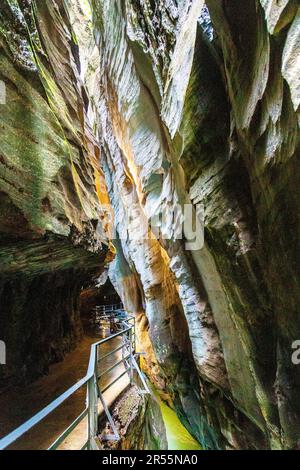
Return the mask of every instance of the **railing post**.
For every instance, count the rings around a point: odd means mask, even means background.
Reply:
[[[98,423],[98,402],[100,399],[113,431],[114,435],[109,437],[118,440],[120,437],[103,395],[112,385],[129,371],[131,385],[133,381],[133,374],[135,369],[140,379],[144,388],[143,393],[151,394],[145,379],[135,358],[136,336],[135,332],[136,324],[135,316],[130,318],[133,322],[130,327],[128,321],[120,321],[120,325],[121,329],[115,334],[97,343],[93,344],[90,359],[87,375],[70,388],[63,394],[46,407],[31,418],[18,428],[0,440],[0,450],[5,449],[48,416],[83,386],[87,386],[87,401],[85,409],[59,438],[55,442],[49,449],[56,449],[84,419],[88,416],[88,439],[87,444],[83,447],[92,450],[99,450],[97,445]],[[109,340],[122,336],[122,345],[111,352],[114,353],[122,349],[123,359],[126,368],[125,372],[116,379],[103,390],[98,385],[101,374],[98,368],[98,363],[102,358],[100,354],[101,350],[101,346]],[[129,356],[130,362],[128,367],[128,345],[130,352]],[[134,331],[135,336],[134,341],[132,337]]]
[[[133,355],[132,338],[132,327],[129,331],[129,338],[130,356],[130,383],[132,386],[133,380]]]
[[[136,342],[136,334],[137,336],[136,327],[136,319],[134,315],[134,343],[133,345],[134,349],[134,353],[138,352],[136,350],[137,343]]]
[[[93,376],[89,379],[88,384],[88,450],[95,450],[95,446],[94,441],[98,431],[98,390],[97,383],[98,353],[98,347],[96,348],[95,367]]]

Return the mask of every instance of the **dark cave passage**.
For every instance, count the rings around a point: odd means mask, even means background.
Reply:
[[[111,282],[108,276],[104,284],[101,285],[98,283],[94,285],[87,288],[83,288],[80,294],[80,312],[81,320],[83,325],[84,331],[88,332],[92,329],[97,328],[96,317],[96,306],[121,306],[122,302],[119,296]]]
[[[62,347],[57,339],[58,350],[52,345],[53,355],[47,364],[47,368],[38,376],[37,371],[35,377],[27,376],[22,381],[20,376],[16,381],[6,382],[0,389],[0,400],[1,404],[0,417],[0,439],[22,424],[54,400],[85,375],[88,367],[92,345],[104,337],[100,326],[95,320],[95,310],[97,306],[120,305],[120,299],[108,278],[102,286],[95,282],[93,287],[82,287],[77,291],[79,296],[78,307],[78,333],[71,348],[64,351],[64,354],[58,354]],[[10,449],[17,450],[29,450],[33,448],[43,450],[47,449],[74,420],[83,411],[86,398],[86,389],[83,387],[55,412],[14,444]],[[85,422],[61,445],[64,450],[79,448],[84,444],[86,437],[86,424]],[[121,383],[110,391],[108,400],[114,401],[122,390],[128,385],[128,378],[124,377]],[[109,345],[103,345],[101,351],[103,355],[119,345],[119,338]],[[120,355],[115,355],[101,363],[100,370],[106,369],[111,365],[111,361],[118,359]],[[67,311],[56,321],[62,328],[67,327]],[[43,292],[45,303],[41,304],[41,297],[37,300],[43,309],[47,305],[48,312],[52,307],[48,305],[49,297],[45,298],[45,292]],[[112,371],[105,379],[103,386],[113,380],[117,371]],[[31,334],[40,338],[40,333],[34,331],[35,324],[31,324],[33,329]],[[38,361],[34,350],[32,352],[32,361]],[[66,297],[62,295],[63,300],[61,308],[66,305]],[[57,306],[57,297],[54,302]],[[65,289],[65,283],[61,288]]]

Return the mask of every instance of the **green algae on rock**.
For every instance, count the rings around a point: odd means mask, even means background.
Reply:
[[[35,376],[76,343],[81,333],[78,300],[81,288],[99,274],[109,260],[109,276],[128,311],[136,317],[144,371],[188,431],[206,449],[297,449],[300,441],[299,370],[291,362],[291,344],[300,337],[299,293],[299,199],[300,9],[298,0],[247,0],[241,9],[241,0],[206,0],[187,0],[179,1],[120,0],[2,0],[0,19],[0,78],[6,85],[7,104],[0,108],[0,287],[1,325],[19,370],[25,353],[26,357],[21,377]],[[151,232],[150,219],[162,217],[163,211],[178,208],[181,216],[185,204],[204,207],[204,246],[202,250],[186,251],[185,239],[175,240],[171,217],[159,237]],[[144,222],[149,236],[141,239],[134,237]],[[114,210],[115,237],[113,241],[108,206]],[[123,223],[127,212],[136,209],[127,226]],[[15,368],[9,368],[7,376],[16,376]],[[30,344],[36,331],[40,338]]]
[[[100,228],[101,222],[95,224],[103,213],[102,206],[108,199],[99,159],[100,150],[86,115],[81,83],[77,67],[71,27],[67,19],[67,12],[55,2],[4,1],[0,13],[0,77],[6,88],[6,103],[1,105],[0,126],[1,149],[0,154],[0,254],[1,262],[0,273],[1,331],[9,352],[7,368],[1,370],[1,379],[16,381],[28,380],[36,377],[47,369],[48,364],[62,357],[81,337],[79,310],[79,296],[82,285],[100,273],[109,254],[109,238]]]

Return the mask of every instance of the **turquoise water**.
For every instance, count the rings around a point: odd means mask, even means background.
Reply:
[[[200,445],[190,434],[187,430],[182,424],[174,411],[166,404],[162,401],[156,392],[156,397],[159,402],[161,409],[166,428],[169,450],[202,450]]]

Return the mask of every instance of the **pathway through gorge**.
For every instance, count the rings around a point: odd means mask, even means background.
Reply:
[[[50,403],[78,381],[85,376],[88,367],[91,345],[102,337],[85,335],[79,346],[74,351],[67,355],[63,362],[51,366],[49,374],[39,379],[30,385],[7,390],[0,395],[2,407],[0,429],[0,437],[3,437],[30,418]],[[15,450],[45,450],[59,437],[85,408],[86,392],[86,387],[83,387],[47,418],[9,448]],[[64,443],[60,446],[60,450],[78,450],[86,443],[87,423],[85,419],[72,433]],[[104,394],[107,403],[112,403],[129,384],[127,375],[121,379]],[[124,369],[124,365],[120,365],[100,380],[103,388],[114,380]],[[121,359],[121,350],[101,362],[100,371],[102,372]],[[101,356],[106,354],[119,346],[121,340],[117,338],[101,346]],[[100,414],[102,410],[98,409]]]
[[[100,336],[92,335],[85,335],[82,341],[75,351],[67,355],[63,362],[51,366],[49,374],[41,378],[30,385],[7,390],[1,394],[1,403],[3,407],[1,415],[1,428],[0,438],[5,436],[47,405],[84,376],[88,366],[91,345],[99,340]],[[56,440],[84,409],[86,397],[86,387],[83,387],[46,419],[11,446],[9,450],[46,450]],[[160,405],[167,432],[168,446],[169,450],[197,450],[201,449],[199,444],[184,427],[174,411],[160,399],[159,394],[152,390]],[[86,442],[87,424],[87,417],[70,435],[60,446],[58,450],[80,450]],[[129,385],[129,380],[126,374],[104,394],[106,403],[112,404]],[[125,370],[122,364],[103,377],[101,383],[102,389],[111,382]],[[101,373],[120,360],[122,353],[118,352],[103,360],[100,365]],[[104,356],[119,346],[121,340],[118,338],[102,345],[99,353]],[[99,409],[99,415],[104,410]]]

